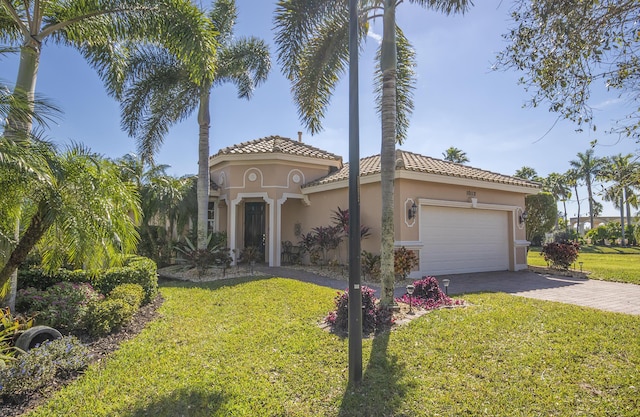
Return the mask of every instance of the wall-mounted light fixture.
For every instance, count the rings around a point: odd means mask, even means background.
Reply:
[[[409,207],[407,215],[408,219],[410,220],[414,218],[415,218],[417,211],[417,206],[415,202],[413,202],[413,204]]]
[[[525,222],[528,216],[527,212],[526,211],[521,213],[519,217],[519,223],[522,224]]]

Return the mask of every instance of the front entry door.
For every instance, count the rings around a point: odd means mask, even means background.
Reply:
[[[264,260],[266,237],[265,231],[266,221],[265,213],[266,211],[266,203],[262,202],[247,202],[245,205],[245,224],[244,237],[245,247],[256,247],[261,254],[260,259]]]

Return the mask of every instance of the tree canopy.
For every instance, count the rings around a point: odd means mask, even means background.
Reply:
[[[469,162],[469,158],[467,156],[465,152],[458,148],[451,146],[442,154],[444,160],[452,162],[457,163],[463,164]]]
[[[509,44],[498,56],[497,67],[515,69],[525,73],[518,81],[533,93],[529,103],[533,108],[547,102],[550,110],[580,126],[585,125],[595,128],[590,100],[593,88],[602,88],[619,97],[625,97],[633,105],[626,117],[616,123],[612,129],[640,140],[640,109],[637,104],[640,94],[640,51],[639,47],[640,35],[637,30],[637,23],[640,18],[640,3],[636,1],[601,0],[516,0],[511,16],[513,27],[503,36]]]

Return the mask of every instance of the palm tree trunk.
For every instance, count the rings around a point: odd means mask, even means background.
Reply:
[[[395,0],[385,0],[384,5],[382,54],[380,66],[383,78],[381,114],[382,122],[381,163],[382,222],[381,227],[381,279],[382,285],[381,304],[389,307],[394,301],[394,286],[395,282],[394,263],[394,242],[395,238],[394,223],[394,194],[396,123],[396,78],[397,56],[395,37]]]
[[[12,274],[16,273],[18,268],[26,259],[28,255],[51,225],[52,223],[46,220],[45,214],[49,209],[44,199],[39,205],[38,209],[31,219],[29,226],[18,242],[17,245],[11,253],[6,263],[0,271],[0,288],[4,287],[11,278]]]
[[[33,100],[35,96],[35,90],[40,54],[40,44],[33,40],[24,44],[21,49],[19,67],[14,90],[15,97],[26,99],[33,111]],[[6,296],[2,301],[3,304],[7,303],[13,312],[15,309],[15,301],[17,289],[17,267],[26,259],[27,251],[24,258],[17,263],[13,256],[18,249],[19,245],[14,250],[0,272],[0,288],[4,288],[8,281],[11,281]],[[10,136],[10,135],[28,137],[32,127],[32,123],[16,116],[14,110],[10,109],[7,117],[5,135]],[[19,240],[20,220],[18,215],[15,225],[15,236],[17,242]]]
[[[580,221],[580,201],[578,193],[578,188],[577,183],[574,188],[575,193],[576,197],[577,207],[578,205],[577,216],[577,222],[576,231],[578,236],[581,236]]]
[[[627,221],[627,225],[630,225],[631,223],[631,219],[630,200],[629,202],[630,196],[630,192],[629,188],[626,187],[624,188],[626,197],[625,199],[626,211]]]
[[[586,178],[586,182],[588,194],[589,211],[590,221],[590,229],[594,229],[594,225],[593,200],[591,182],[591,178],[589,174],[588,174]]]
[[[625,198],[624,187],[622,187],[622,192],[620,204],[620,208],[621,228],[621,246],[625,246],[625,221],[624,214]]]
[[[209,152],[209,144],[210,112],[209,107],[210,89],[210,85],[203,85],[200,98],[198,118],[199,128],[199,146],[197,196],[198,211],[197,216],[197,249],[207,249],[208,221],[209,185],[209,170],[208,166]]]
[[[19,67],[14,90],[14,96],[25,99],[30,105],[33,111],[33,100],[35,96],[35,89],[39,64],[40,52],[40,45],[32,41],[21,48]],[[8,133],[20,134],[27,136],[30,132],[32,123],[16,117],[15,113],[10,109],[7,119]]]

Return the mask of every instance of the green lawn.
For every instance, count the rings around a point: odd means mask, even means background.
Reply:
[[[583,262],[583,270],[591,272],[590,278],[612,281],[640,284],[640,247],[634,247],[628,248],[584,245],[581,249],[578,260]],[[530,248],[528,258],[529,265],[538,266],[546,266],[544,259],[540,254],[540,248]],[[576,262],[576,269],[579,269],[579,264]]]
[[[171,284],[160,289],[165,299],[160,318],[101,364],[91,366],[83,377],[59,392],[51,401],[27,415],[32,416],[367,416],[434,416],[438,415],[545,416],[640,416],[640,317],[618,314],[500,294],[468,295],[470,307],[435,311],[396,331],[364,341],[363,383],[360,389],[348,389],[348,341],[320,329],[317,324],[333,305],[334,290],[296,281],[276,278],[226,282],[229,286]]]

